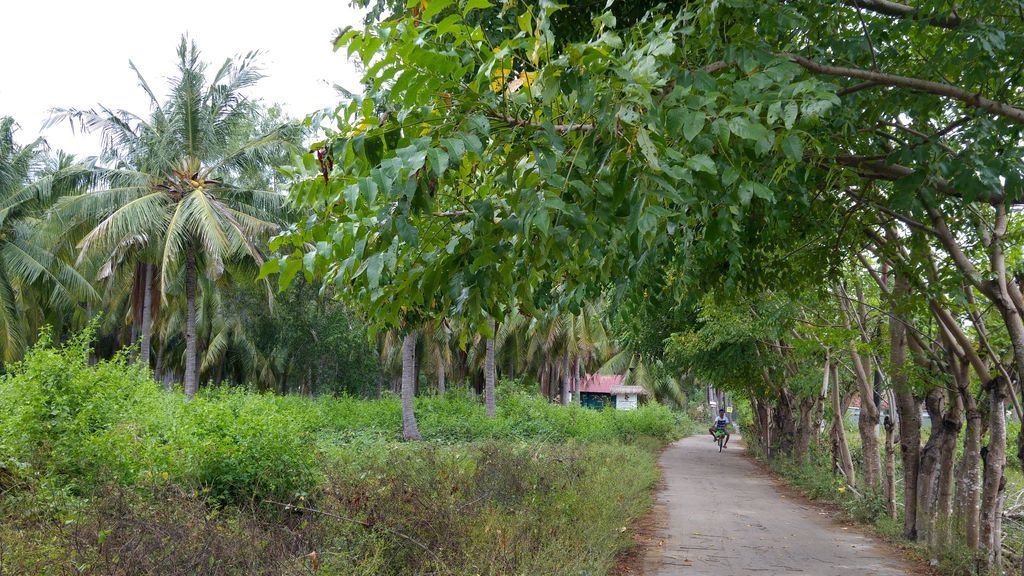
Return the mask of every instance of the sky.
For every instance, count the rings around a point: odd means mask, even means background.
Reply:
[[[0,116],[12,116],[20,127],[15,140],[26,144],[42,134],[53,149],[62,149],[83,157],[99,153],[98,136],[78,134],[65,123],[42,130],[50,109],[57,107],[87,109],[100,105],[146,115],[149,103],[128,63],[131,59],[160,98],[166,95],[167,80],[175,71],[176,49],[183,33],[196,41],[204,59],[215,70],[226,58],[259,49],[262,72],[267,76],[248,92],[251,97],[282,105],[286,113],[295,119],[338,102],[332,83],[354,90],[359,87],[357,71],[342,53],[333,53],[331,41],[337,28],[361,25],[361,14],[345,0],[312,3],[223,0],[177,0],[168,4],[134,0],[7,0],[3,5],[4,33],[0,35]]]

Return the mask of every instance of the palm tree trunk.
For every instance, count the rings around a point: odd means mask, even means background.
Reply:
[[[152,312],[151,314],[153,292],[152,288],[154,273],[154,266],[150,264],[144,264],[144,295],[143,302],[140,353],[140,363],[148,369],[150,365],[150,353],[152,334]]]
[[[403,436],[404,440],[421,440],[414,412],[413,403],[416,380],[415,374],[416,366],[416,356],[417,334],[414,330],[406,334],[403,341],[401,390],[402,408]]]
[[[194,253],[189,249],[185,265],[187,310],[185,371],[184,378],[184,389],[186,397],[190,399],[195,395],[198,389],[197,358],[196,297],[197,287],[197,273]]]
[[[446,376],[445,369],[444,365],[440,363],[442,361],[438,360],[437,379],[437,391],[439,395],[443,396],[446,392]]]
[[[162,341],[158,346],[155,368],[154,372],[155,374],[155,379],[159,382],[163,382],[168,392],[170,390],[164,381],[164,359],[165,347]]]
[[[485,378],[484,398],[487,416],[493,419],[496,415],[495,392],[495,386],[496,374],[494,354],[494,342],[493,337],[495,333],[495,323],[493,319],[489,320],[492,337],[486,339]]]
[[[561,401],[562,405],[569,406],[571,398],[570,393],[570,374],[569,376],[570,361],[569,352],[567,348],[564,355],[564,361],[562,379]]]

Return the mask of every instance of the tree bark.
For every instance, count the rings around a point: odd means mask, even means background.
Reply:
[[[437,377],[437,390],[439,395],[445,395],[446,391],[446,375],[444,366],[440,363],[440,359],[438,360]]]
[[[895,472],[896,468],[895,459],[895,423],[892,417],[888,415],[884,419],[885,439],[885,477],[883,486],[886,503],[886,511],[888,516],[893,519],[897,518],[896,493]]]
[[[832,366],[833,379],[832,388],[832,402],[833,420],[832,427],[833,449],[833,457],[835,462],[847,479],[847,483],[851,486],[856,487],[856,477],[851,455],[845,435],[844,423],[845,411],[840,400],[840,389],[838,375],[838,366]]]
[[[916,540],[918,466],[920,453],[920,414],[918,408],[918,403],[910,389],[905,367],[906,359],[906,326],[898,309],[901,299],[909,290],[909,284],[903,276],[898,274],[895,278],[894,294],[896,297],[891,305],[890,322],[890,372],[899,415],[901,459],[904,467],[904,536],[911,540]]]
[[[942,438],[939,447],[939,458],[934,528],[931,534],[930,544],[934,550],[939,550],[948,543],[951,533],[953,499],[955,484],[955,474],[954,467],[955,461],[956,443],[962,427],[961,417],[962,411],[961,403],[955,390],[948,390],[946,413],[942,420]]]
[[[829,382],[831,374],[830,356],[827,350],[823,370],[822,386],[820,390],[814,417],[814,422],[818,424],[819,428],[817,432],[824,431],[820,428],[824,421],[824,413],[825,407],[830,403],[829,388]],[[816,445],[819,450],[823,448],[822,443],[824,438],[823,434],[818,433],[816,436]]]
[[[411,330],[404,336],[402,352],[402,366],[401,389],[403,434],[404,440],[421,440],[421,436],[418,430],[414,409],[415,384],[417,334],[416,330]]]
[[[496,333],[496,324],[492,317],[489,321],[492,337],[486,339],[485,378],[484,400],[485,400],[486,413],[489,418],[496,418],[495,388],[496,372],[494,353],[494,342],[493,337]]]
[[[567,406],[571,403],[570,378],[570,358],[568,348],[564,353],[564,361],[562,374],[561,391],[561,401],[562,405]]]
[[[919,540],[930,543],[935,517],[934,496],[938,484],[940,453],[940,446],[943,441],[943,431],[941,427],[943,416],[942,406],[943,394],[941,389],[932,389],[926,397],[925,403],[932,425],[932,432],[921,452],[919,460],[917,489],[917,507],[916,530]]]
[[[986,552],[986,559],[991,566],[1001,553],[1001,538],[996,526],[997,518],[1001,513],[998,506],[1004,481],[1003,470],[1005,463],[1005,451],[1006,431],[1005,414],[1006,384],[1000,375],[987,383],[990,404],[989,415],[989,443],[986,450],[980,514],[980,530],[979,539],[982,547]]]
[[[859,392],[861,408],[858,419],[858,429],[862,444],[864,472],[864,485],[867,489],[876,491],[880,488],[881,476],[881,463],[877,427],[880,421],[879,409],[875,402],[869,362],[861,356],[856,341],[850,341],[849,351]],[[862,324],[865,320],[852,309],[845,288],[839,287],[840,307],[843,313],[845,327],[849,329],[853,321],[857,324],[856,329],[866,343],[867,337],[867,328]],[[863,300],[862,295],[859,300]]]
[[[186,335],[186,349],[184,385],[185,398],[192,399],[198,390],[196,316],[197,278],[196,259],[193,251],[188,249],[185,265],[186,283],[186,300],[187,312]]]
[[[150,366],[150,354],[152,334],[152,308],[153,286],[154,270],[155,266],[151,264],[144,264],[144,291],[142,317],[140,352],[140,363],[148,369]]]

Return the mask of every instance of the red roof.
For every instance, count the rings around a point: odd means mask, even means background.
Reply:
[[[593,374],[585,377],[580,386],[580,392],[589,393],[594,393],[611,394],[613,387],[621,384],[624,379],[624,375],[603,375]]]

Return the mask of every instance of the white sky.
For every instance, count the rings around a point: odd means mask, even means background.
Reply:
[[[42,134],[54,149],[63,149],[81,156],[98,154],[98,137],[74,133],[66,123],[41,131],[52,107],[91,108],[100,103],[145,115],[149,103],[128,63],[131,59],[160,98],[166,94],[167,78],[175,73],[176,48],[184,32],[197,42],[203,58],[214,70],[228,57],[259,49],[262,72],[267,76],[248,92],[250,96],[282,105],[289,116],[296,118],[338,102],[332,83],[357,90],[359,76],[343,54],[332,52],[333,33],[340,27],[361,25],[360,13],[345,0],[285,4],[256,0],[179,0],[169,3],[134,0],[0,0],[0,17],[4,22],[0,43],[0,116],[12,116],[21,127],[15,138],[23,144]]]

